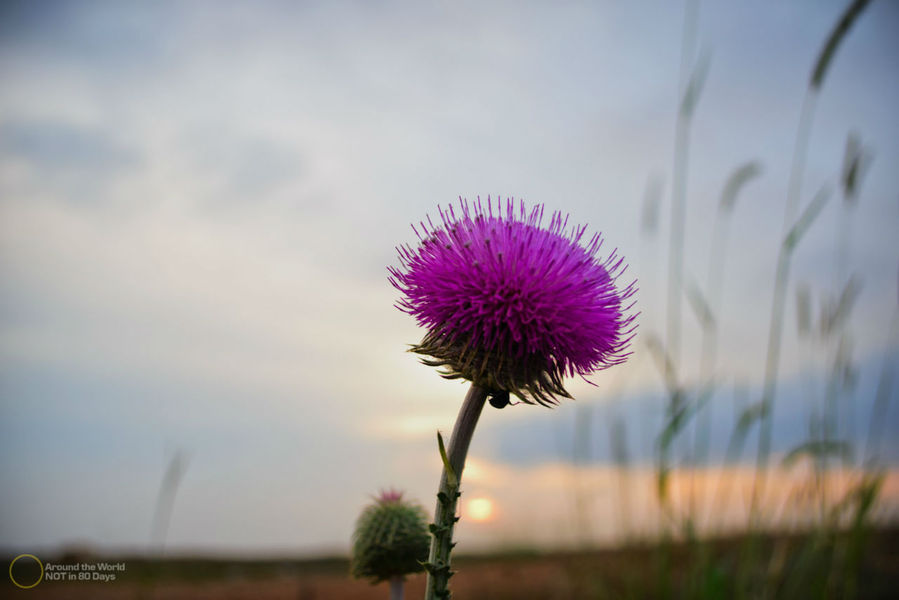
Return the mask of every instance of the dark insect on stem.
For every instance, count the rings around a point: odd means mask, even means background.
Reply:
[[[510,396],[508,391],[503,390],[491,391],[488,398],[489,402],[494,408],[501,409],[510,404]]]

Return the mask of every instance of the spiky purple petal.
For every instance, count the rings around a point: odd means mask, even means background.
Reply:
[[[633,283],[620,290],[614,283],[624,269],[624,261],[613,252],[604,261],[597,257],[602,241],[598,232],[585,241],[586,225],[568,229],[568,217],[556,211],[544,229],[542,204],[527,211],[523,202],[484,203],[479,199],[473,206],[460,198],[458,216],[453,206],[439,210],[443,224],[436,226],[429,220],[414,229],[419,239],[418,247],[398,247],[401,269],[389,267],[391,283],[404,295],[396,305],[428,330],[422,343],[411,349],[430,358],[425,364],[446,367],[446,377],[463,377],[491,389],[507,391],[527,402],[553,403],[555,395],[568,396],[562,385],[562,376],[584,375],[625,361],[635,326],[625,302],[635,291]]]

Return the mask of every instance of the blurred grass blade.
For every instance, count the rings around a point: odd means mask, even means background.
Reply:
[[[758,402],[748,406],[740,412],[736,428],[736,435],[745,436],[748,432],[749,428],[757,421],[766,415],[766,405],[762,402]]]
[[[797,320],[798,334],[801,339],[805,337],[811,332],[811,293],[808,284],[802,284],[797,287],[796,293],[797,307]]]
[[[849,442],[838,440],[811,440],[802,443],[788,452],[781,463],[786,467],[792,467],[802,456],[807,456],[812,459],[820,459],[830,457],[837,457],[843,460],[844,463],[851,463],[853,455],[853,449]]]
[[[612,422],[611,420],[609,436],[613,461],[615,465],[622,468],[626,468],[630,462],[626,432],[626,422],[621,416],[617,416]]]
[[[187,469],[189,458],[186,452],[182,450],[177,450],[170,460],[162,480],[157,498],[151,529],[151,537],[153,544],[157,546],[157,550],[162,551],[165,544],[165,540],[173,510],[175,497],[181,481]]]
[[[700,56],[698,61],[691,74],[689,82],[683,96],[680,108],[681,114],[687,117],[692,116],[702,92],[708,73],[710,65],[710,53],[704,51]]]
[[[829,199],[831,192],[826,188],[819,191],[786,236],[783,243],[785,248],[789,251],[795,250],[794,249],[813,222],[817,218]]]
[[[719,210],[729,212],[733,209],[738,194],[745,184],[754,178],[760,175],[762,171],[760,163],[756,161],[750,161],[737,168],[729,177],[723,189],[719,206]]]
[[[862,286],[857,277],[852,276],[845,285],[839,297],[833,306],[828,307],[823,313],[821,319],[821,333],[826,336],[835,331],[839,330],[848,318],[860,293]]]
[[[811,76],[810,87],[817,90],[822,86],[824,79],[838,47],[860,14],[869,4],[870,0],[854,0],[847,8],[831,33],[820,53]]]
[[[658,441],[660,449],[666,451],[670,448],[671,444],[681,430],[688,421],[689,412],[687,403],[683,401],[682,397],[678,397],[675,401],[671,402],[669,406],[669,412],[666,424],[659,436]]]
[[[871,154],[867,151],[856,133],[850,131],[847,140],[841,176],[841,182],[843,187],[844,199],[848,204],[856,204],[862,179],[866,173],[872,158]]]
[[[676,394],[679,387],[677,381],[676,373],[673,362],[656,334],[649,334],[646,338],[646,344],[658,367],[668,390],[670,395]]]
[[[690,278],[686,280],[684,291],[693,310],[703,329],[714,329],[716,325],[716,321],[711,308],[707,300],[700,290],[698,285],[694,279]]]
[[[879,376],[867,434],[865,460],[869,466],[876,465],[879,461],[881,443],[888,420],[889,405],[894,394],[892,393],[896,367],[899,363],[899,357],[894,350],[885,352]],[[894,314],[889,329],[888,343],[894,344],[899,336],[899,309]]]
[[[663,192],[663,184],[662,177],[656,174],[649,178],[643,200],[643,209],[641,215],[641,232],[646,235],[651,236],[657,234],[659,219],[659,214],[661,206],[661,200]]]

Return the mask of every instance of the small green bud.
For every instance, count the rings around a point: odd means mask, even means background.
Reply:
[[[372,578],[372,584],[423,570],[422,562],[427,560],[430,541],[426,513],[419,505],[404,501],[400,492],[383,492],[375,502],[364,509],[357,521],[353,538],[352,575],[357,578]]]

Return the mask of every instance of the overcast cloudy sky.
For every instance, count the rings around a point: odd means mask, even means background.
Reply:
[[[649,333],[663,333],[672,162],[684,5],[660,2],[332,2],[3,2],[0,18],[0,546],[31,549],[78,543],[141,548],[148,542],[156,497],[167,462],[179,448],[191,456],[167,535],[171,547],[271,551],[345,548],[359,507],[381,486],[405,487],[428,506],[439,473],[433,430],[450,429],[465,387],[442,379],[403,350],[421,336],[412,319],[395,310],[385,266],[396,263],[394,246],[415,239],[409,225],[460,196],[513,196],[563,212],[605,234],[607,249],[619,248],[639,284],[640,333],[630,365],[571,385],[580,403],[554,410],[524,406],[486,413],[472,451],[486,493],[513,498],[513,482],[532,482],[531,497],[551,495],[557,480],[541,471],[560,458],[552,443],[565,448],[578,407],[596,407],[595,444],[608,446],[602,414],[612,396],[623,404],[631,436],[650,444],[662,407],[661,382],[643,344]],[[686,233],[686,273],[704,283],[718,197],[732,170],[756,159],[763,173],[745,186],[730,224],[719,359],[723,380],[757,385],[762,375],[773,275],[799,112],[815,58],[845,5],[842,1],[702,3],[697,20],[697,57],[708,57],[709,71],[692,128]],[[817,105],[801,202],[828,185],[836,193],[797,251],[792,276],[810,286],[816,311],[834,287],[834,239],[850,223],[850,267],[863,285],[851,322],[853,354],[862,374],[859,422],[884,359],[897,344],[889,325],[897,310],[899,163],[899,4],[874,1],[838,50]],[[851,222],[840,205],[839,178],[848,133],[857,132],[872,157]],[[802,373],[821,368],[826,352],[796,345],[792,285],[782,366],[784,389],[796,391]],[[662,185],[658,235],[640,234],[647,181]],[[699,339],[696,319],[684,307],[685,356],[695,356]],[[781,429],[805,432],[807,412],[785,409],[778,416]],[[695,361],[684,360],[683,373],[695,375]],[[894,405],[887,425],[899,425]]]

